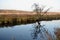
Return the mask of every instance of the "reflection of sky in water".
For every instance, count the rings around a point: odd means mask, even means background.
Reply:
[[[30,33],[31,35],[30,29],[32,29],[32,24],[27,24],[29,25],[22,25],[16,26],[9,28],[11,27],[5,28],[0,28],[0,40],[12,40],[10,39],[15,38],[17,40],[32,40],[31,36]]]
[[[54,31],[54,28],[60,27],[60,20],[56,20],[52,21],[43,21],[42,20],[41,25],[45,25],[45,29],[46,28],[51,31]]]
[[[33,28],[33,24],[27,24],[25,25],[20,25],[12,27],[9,27],[5,28],[7,27],[1,28],[0,29],[0,40],[9,40],[13,39],[18,40],[33,40],[31,36],[31,32]],[[54,28],[59,27],[60,27],[60,20],[56,21],[43,21],[42,20],[41,25],[46,25],[44,26],[47,30],[48,28],[49,33],[50,31],[53,36],[54,32],[53,34]]]
[[[54,34],[55,28],[60,28],[60,20],[55,20],[51,21],[43,21],[42,20],[41,25],[46,25],[44,27],[46,28],[51,35],[52,36],[56,36]]]

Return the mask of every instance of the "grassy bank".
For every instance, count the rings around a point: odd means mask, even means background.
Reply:
[[[17,25],[22,24],[33,23],[37,21],[41,21],[48,20],[56,20],[60,19],[60,15],[42,15],[44,16],[37,15],[39,16],[35,15],[0,15],[0,26],[5,25],[5,26],[10,25]]]

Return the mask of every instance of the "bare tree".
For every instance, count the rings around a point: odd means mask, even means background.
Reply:
[[[38,13],[39,9],[39,4],[38,6],[35,2],[34,5],[34,10],[32,10],[38,14],[39,12]]]
[[[39,15],[42,16],[48,12],[51,8],[49,8],[44,11],[44,10],[46,6],[42,6],[41,8],[38,4],[34,3],[34,10],[33,11],[37,13],[37,15],[41,14]],[[42,13],[43,13],[43,14],[42,15]]]

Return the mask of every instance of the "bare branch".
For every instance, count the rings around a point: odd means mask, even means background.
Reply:
[[[46,11],[43,12],[46,13],[52,8],[48,8]]]
[[[51,8],[48,8],[48,9],[44,11],[44,10],[46,6],[44,6],[40,7],[38,4],[34,3],[34,8],[35,6],[34,13],[35,11],[38,15],[39,13],[41,17],[42,15],[46,14]],[[44,13],[41,15],[42,11]]]
[[[46,6],[42,6],[41,8],[40,6],[40,13],[42,13],[45,7]]]

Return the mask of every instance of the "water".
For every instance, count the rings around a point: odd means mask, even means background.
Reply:
[[[48,40],[49,38],[49,37],[53,40],[57,39],[56,38],[55,34],[54,33],[55,30],[54,29],[58,27],[60,28],[60,20],[55,20],[51,21],[42,21],[41,20],[40,25],[36,23],[28,24],[22,25],[18,25],[10,27],[11,26],[5,27],[0,27],[0,40]]]

